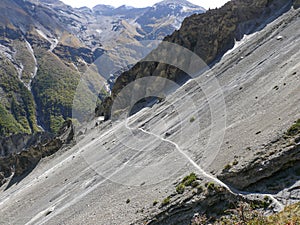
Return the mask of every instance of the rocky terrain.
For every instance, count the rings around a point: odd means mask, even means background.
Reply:
[[[300,16],[299,1],[240,1],[236,0],[226,4],[223,8],[187,18],[180,29],[167,38],[199,54],[213,68],[209,69],[196,58],[197,65],[190,66],[185,54],[176,55],[177,49],[164,49],[162,43],[158,48],[163,57],[162,62],[139,63],[118,78],[111,100],[115,98],[119,107],[113,109],[112,119],[98,124],[98,118],[73,130],[76,145],[61,145],[53,151],[49,143],[49,151],[54,154],[48,157],[48,148],[38,152],[38,162],[24,178],[23,163],[9,164],[6,177],[15,177],[2,185],[0,195],[0,224],[79,224],[141,224],[190,224],[196,213],[208,219],[201,224],[222,221],[226,224],[233,224],[233,217],[240,216],[240,223],[250,222],[266,212],[271,213],[282,211],[285,206],[299,202],[299,123],[300,113],[299,58]],[[131,110],[128,105],[133,106],[138,96],[159,98],[155,105],[150,99],[139,102],[144,107],[129,117]],[[200,20],[219,21],[216,30],[213,25],[207,30],[201,25]],[[197,73],[191,79],[180,86],[166,80],[184,81],[189,71]],[[134,82],[132,86],[126,85],[137,78],[148,76],[145,83]],[[146,59],[153,59],[157,54],[154,50]],[[125,86],[124,96],[115,96]],[[292,212],[297,216],[299,212],[297,204]],[[220,29],[229,35],[220,37]],[[29,150],[23,154],[37,154]],[[207,35],[209,39],[202,39],[202,35]],[[167,62],[179,68],[167,66]],[[248,219],[248,210],[253,212]],[[23,155],[14,154],[15,159]],[[199,72],[192,69],[199,68]]]
[[[115,79],[117,72],[134,64],[149,52],[143,52],[139,54],[139,40],[160,40],[180,27],[184,17],[197,13],[202,13],[206,11],[201,7],[193,5],[185,1],[159,3],[152,7],[142,9],[128,8],[124,6],[119,8],[98,5],[93,9],[84,8],[76,9],[66,5],[58,0],[51,1],[47,0],[3,0],[0,7],[0,96],[0,136],[8,136],[19,133],[30,134],[42,131],[57,133],[65,120],[72,117],[73,113],[81,110],[84,106],[73,107],[73,99],[80,79],[85,79],[87,68],[93,68],[95,77],[104,84],[110,79],[111,73]],[[101,89],[96,91],[104,96],[110,92],[108,85],[103,85]],[[94,62],[105,53],[105,62]],[[89,101],[89,93],[83,96],[85,102]],[[124,57],[124,52],[131,52],[131,56]],[[114,79],[109,83],[113,85]]]
[[[23,178],[34,169],[41,159],[52,155],[63,147],[66,147],[67,145],[71,145],[74,135],[74,129],[71,121],[66,121],[63,125],[56,137],[50,137],[37,140],[33,143],[27,143],[30,145],[24,147],[21,151],[8,154],[0,158],[1,171],[0,172],[0,184],[1,186],[9,180],[8,188],[15,183],[19,182]],[[13,144],[17,144],[16,142]],[[23,145],[17,146],[19,147]],[[20,139],[17,140],[20,141]]]
[[[271,21],[291,7],[292,1],[271,1],[263,0],[261,1],[230,1],[220,9],[216,10],[211,10],[204,14],[194,15],[184,21],[180,30],[176,31],[171,35],[165,38],[164,41],[175,43],[188,49],[195,53],[208,65],[212,64],[219,60],[225,53],[234,46],[235,41],[241,40],[244,35],[248,35],[263,28],[265,24]],[[182,71],[170,65],[165,65],[155,62],[140,62],[134,66],[131,70],[124,72],[117,80],[112,90],[112,95],[105,100],[101,107],[97,110],[99,115],[109,116],[110,112],[111,104],[122,89],[131,82],[136,79],[147,76],[152,76],[156,74],[163,77],[173,80],[179,83],[187,80],[189,76]],[[123,101],[130,101],[131,96],[124,96]],[[159,47],[156,53],[152,53],[157,55],[161,54]]]

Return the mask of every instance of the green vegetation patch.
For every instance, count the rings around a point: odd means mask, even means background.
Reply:
[[[176,192],[179,194],[183,194],[185,190],[185,185],[181,183],[182,184],[179,184],[176,188]]]
[[[170,204],[171,199],[169,195],[168,197],[163,200],[161,204],[162,207],[167,205]]]
[[[294,136],[300,133],[300,119],[298,119],[288,130],[286,134],[289,136]]]
[[[35,110],[35,106],[33,97],[31,93],[19,79],[17,71],[12,63],[7,59],[3,56],[0,56],[0,88],[1,96],[0,100],[1,108],[1,113],[0,117],[1,123],[1,129],[0,136],[8,136],[12,134],[21,133],[31,133],[35,132],[39,130],[36,121]]]
[[[20,123],[19,124],[10,112],[8,112],[0,103],[0,135],[2,136],[6,136],[11,134],[22,133],[26,133],[26,129],[23,127],[22,127]]]
[[[34,59],[31,53],[27,47],[25,42],[23,42],[19,40],[15,40],[14,42],[13,40],[13,45],[16,50],[16,54],[15,57],[18,62],[18,63],[23,65],[22,80],[27,84],[29,84],[33,74],[36,66],[35,63]]]
[[[300,224],[300,203],[298,203],[293,205],[285,207],[285,209],[281,212],[268,217],[262,216],[257,217],[254,219],[250,221],[247,221],[246,225],[269,225],[280,224],[293,225]]]
[[[183,179],[176,187],[176,192],[179,194],[183,194],[185,190],[185,188],[189,186],[194,188],[198,186],[200,184],[197,181],[197,177],[195,173],[191,173],[191,174],[183,178]]]
[[[57,57],[51,53],[47,52],[37,51],[38,60],[39,68],[37,76],[33,82],[33,91],[39,111],[39,115],[43,124],[47,130],[51,132],[56,133],[62,125],[65,120],[72,117],[72,110],[73,100],[80,77],[78,72],[72,69],[65,64]]]
[[[181,183],[185,185],[186,186],[191,186],[193,182],[197,180],[197,177],[195,173],[191,173],[191,174],[185,177],[184,178]]]

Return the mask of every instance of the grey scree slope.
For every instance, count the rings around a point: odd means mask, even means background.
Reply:
[[[135,212],[155,201],[163,199],[174,190],[173,183],[181,176],[195,170],[189,163],[179,171],[173,171],[167,174],[162,170],[171,171],[166,168],[155,167],[151,172],[157,180],[148,180],[148,184],[131,186],[123,185],[122,181],[129,184],[141,184],[149,175],[149,171],[142,166],[137,175],[126,169],[120,170],[118,176],[122,182],[112,182],[97,173],[94,169],[102,166],[109,162],[112,155],[118,157],[120,163],[132,154],[117,138],[125,127],[123,121],[112,125],[108,123],[102,125],[101,129],[90,129],[77,145],[67,151],[62,150],[53,156],[43,160],[32,173],[18,184],[0,193],[0,224],[118,224],[129,224],[144,216]],[[243,162],[250,160],[258,147],[268,142],[286,130],[296,119],[300,118],[300,85],[300,61],[299,42],[300,32],[299,11],[290,10],[223,58],[212,70],[203,76],[216,75],[224,92],[227,110],[227,123],[225,139],[219,153],[214,162],[207,170],[215,174],[219,173],[236,155]],[[203,94],[195,81],[191,80],[181,88],[171,95],[162,103],[154,106],[150,109],[145,109],[130,119],[129,126],[138,130],[143,124],[143,129],[148,130],[157,135],[149,137],[144,133],[137,131],[135,136],[149,138],[149,142],[157,143],[155,149],[151,148],[151,144],[144,146],[144,151],[153,151],[148,157],[137,156],[131,163],[137,162],[143,166],[152,164],[164,159],[167,154],[174,153],[177,157],[175,146],[168,142],[159,140],[157,136],[164,137],[167,132],[173,133],[167,138],[174,142],[197,162],[201,162],[202,150],[205,146],[209,135],[211,119],[208,105]],[[177,117],[172,105],[178,98],[186,118],[182,120]],[[100,161],[92,167],[87,163],[85,152],[96,155]],[[185,105],[185,99],[188,95],[192,98],[199,111],[195,112]],[[194,138],[193,131],[197,123],[201,128],[201,133]],[[114,172],[117,168],[113,167],[101,172],[106,176]],[[185,165],[185,161],[178,154],[178,162]],[[190,123],[189,118],[195,116],[196,122]],[[276,40],[279,35],[284,36],[283,40]],[[173,162],[169,162],[168,166],[172,168]],[[130,204],[126,204],[126,199],[130,199]],[[163,119],[165,126],[160,126]],[[251,146],[252,152],[246,149]],[[259,135],[255,135],[258,131],[262,131]],[[110,151],[111,155],[103,154]],[[278,90],[273,88],[279,86]]]

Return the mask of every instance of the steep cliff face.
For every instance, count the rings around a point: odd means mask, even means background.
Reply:
[[[14,153],[18,153],[24,150],[29,148],[31,146],[35,146],[39,144],[43,144],[54,136],[48,133],[37,133],[33,135],[27,134],[18,134],[3,138],[0,138],[0,157],[6,157]]]
[[[0,157],[0,187],[6,182],[9,177],[13,176],[10,182],[9,186],[14,183],[17,182],[33,170],[38,163],[41,159],[54,154],[59,150],[65,145],[71,144],[74,135],[74,131],[73,126],[71,121],[66,121],[58,132],[57,136],[53,138],[49,135],[50,136],[43,135],[32,137],[28,136],[22,137],[26,142],[27,146],[23,144],[24,150],[17,152],[18,148],[13,148],[15,151]],[[2,142],[6,142],[4,147],[9,147],[9,141],[11,140],[7,139]],[[14,139],[11,136],[10,139]]]
[[[263,28],[265,24],[276,18],[292,6],[293,1],[276,0],[272,1],[265,0],[249,1],[236,0],[229,2],[219,9],[207,11],[205,14],[195,15],[185,19],[180,29],[164,39],[164,41],[174,43],[184,47],[194,52],[209,65],[222,57],[224,53],[233,47],[236,40],[240,40],[245,34],[249,34]],[[96,109],[96,114],[109,117],[111,105],[113,101],[122,89],[131,82],[138,78],[157,75],[176,81],[182,81],[189,77],[178,69],[172,66],[154,62],[143,62],[137,64],[130,70],[124,73],[118,78],[112,91],[112,96],[104,101],[102,105]],[[125,102],[130,100],[131,96],[118,96]],[[153,54],[163,54],[157,52]]]
[[[24,86],[25,81],[20,80],[20,74],[18,73],[18,69],[22,70],[24,67],[20,68],[16,67],[3,53],[0,57],[0,92],[1,96],[0,103],[0,136],[7,136],[16,133],[20,132],[25,133],[30,133],[38,131],[39,129],[37,125],[35,113],[35,106],[33,97],[28,89]]]

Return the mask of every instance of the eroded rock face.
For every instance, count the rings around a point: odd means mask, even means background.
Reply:
[[[249,34],[259,29],[264,25],[266,20],[272,18],[277,12],[277,16],[291,8],[292,1],[284,1],[280,0],[270,1],[266,0],[254,1],[245,1],[239,0],[229,2],[219,9],[207,11],[205,14],[193,15],[185,19],[180,29],[164,39],[164,41],[175,43],[192,51],[196,54],[209,65],[213,63],[221,57],[225,52],[233,47],[236,40],[240,40],[245,34]],[[112,90],[112,94],[111,99],[113,100],[126,85],[139,78],[149,76],[160,76],[175,81],[182,81],[189,77],[178,69],[172,66],[154,62],[144,62],[137,64],[130,70],[122,74],[117,80]],[[112,100],[107,100],[96,111],[96,115],[103,115],[109,117]],[[117,96],[125,101],[130,101],[130,96]]]
[[[291,185],[297,180],[300,175],[299,173],[300,169],[299,165],[300,159],[300,134],[299,130],[290,132],[293,127],[296,127],[297,123],[285,134],[281,137],[266,145],[261,152],[257,153],[255,159],[242,165],[231,165],[230,168],[225,168],[222,173],[222,174],[217,177],[230,185],[242,190],[249,189],[263,189],[260,191],[266,191],[276,193],[290,185]],[[289,176],[290,180],[283,180]]]
[[[0,186],[4,184],[10,176],[14,175],[13,176],[8,187],[14,183],[21,179],[26,175],[31,172],[42,158],[49,156],[53,154],[59,150],[65,145],[69,144],[73,141],[74,133],[74,129],[71,121],[67,120],[64,124],[62,128],[60,129],[59,134],[55,137],[49,140],[45,143],[41,142],[35,146],[31,146],[25,150],[18,152],[17,149],[11,149],[12,154],[8,156],[4,157],[0,157]]]
[[[202,186],[200,185],[192,187],[185,187],[184,191],[179,193],[174,193],[164,199],[162,203],[154,202],[152,206],[146,207],[143,211],[147,216],[143,219],[131,224],[165,225],[174,224],[192,224],[207,224],[208,220],[212,224],[220,224],[216,221],[223,221],[225,219],[229,222],[225,224],[233,224],[230,219],[236,217],[237,213],[239,207],[244,207],[245,213],[247,206],[255,216],[255,210],[265,210],[265,208],[271,204],[267,201],[258,199],[248,199],[240,195],[234,194],[229,191],[225,188],[210,182]]]
[[[6,157],[10,155],[10,154],[17,153],[21,152],[23,149],[27,149],[29,146],[33,146],[47,142],[53,136],[47,133],[38,133],[33,135],[23,134],[12,135],[12,136],[5,138],[0,138],[0,157]]]

